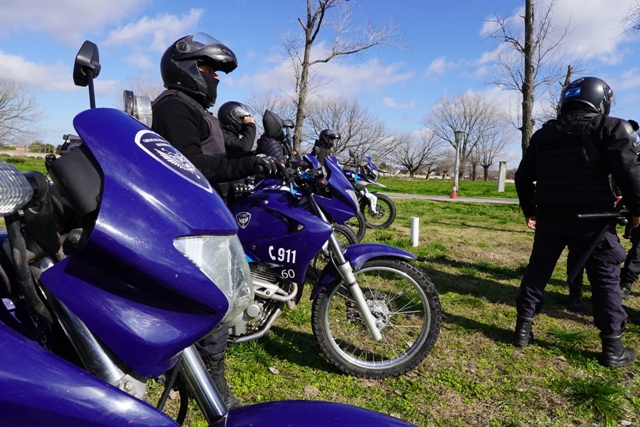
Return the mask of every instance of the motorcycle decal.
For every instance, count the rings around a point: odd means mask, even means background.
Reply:
[[[239,226],[243,229],[247,227],[249,223],[251,218],[251,214],[247,212],[241,212],[237,214],[236,215],[236,220]]]
[[[135,143],[153,158],[184,179],[201,188],[210,193],[213,193],[213,188],[201,172],[181,153],[163,138],[158,134],[148,130],[141,130],[135,135]]]
[[[295,264],[297,251],[289,249],[281,248],[277,248],[277,249],[273,246],[269,246],[268,251],[269,256],[272,261],[276,261],[282,263],[291,264]]]

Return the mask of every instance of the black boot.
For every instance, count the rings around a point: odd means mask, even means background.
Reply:
[[[529,318],[517,315],[517,318],[515,330],[514,345],[521,348],[530,345],[534,340],[534,336],[532,330],[532,324],[533,318]]]
[[[620,367],[631,364],[636,360],[636,352],[632,348],[624,347],[621,341],[622,334],[614,335],[606,335],[600,334],[602,345],[602,354],[599,363],[604,366],[611,367]]]
[[[630,296],[632,285],[634,283],[630,283],[622,282],[621,280],[620,286],[622,299],[627,300]]]
[[[586,314],[588,310],[587,305],[583,298],[582,289],[582,283],[575,284],[569,283],[569,298],[567,308],[569,311],[582,314]]]
[[[228,410],[234,409],[243,406],[232,393],[225,378],[225,363],[224,358],[220,359],[216,357],[209,356],[204,358],[205,364],[209,374],[222,398]]]

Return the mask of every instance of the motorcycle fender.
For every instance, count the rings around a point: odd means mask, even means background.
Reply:
[[[383,257],[386,258],[399,258],[407,260],[415,259],[416,256],[406,251],[387,245],[371,243],[365,243],[363,244],[355,244],[348,247],[344,254],[345,259],[350,263],[354,271],[360,269],[365,262],[373,258]],[[325,287],[327,287],[340,278],[339,272],[333,263],[328,263],[321,273],[312,291],[311,299],[315,299]]]
[[[138,399],[102,381],[47,350],[0,322],[0,426],[98,427],[119,426],[144,427],[178,427],[177,423],[167,415]]]
[[[296,401],[267,402],[238,408],[230,411],[226,420],[225,427],[257,426],[266,427],[294,426],[317,427],[331,426],[336,427],[366,427],[375,426],[398,427],[409,427],[413,425],[399,419],[380,413],[366,409],[344,404],[314,401]]]

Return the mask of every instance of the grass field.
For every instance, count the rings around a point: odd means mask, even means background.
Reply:
[[[379,190],[385,192],[430,195],[450,196],[452,193],[452,180],[428,179],[388,178],[381,178],[379,181],[388,187],[384,189],[370,186],[371,191]],[[458,182],[457,196],[471,197],[517,198],[514,184],[510,182],[505,183],[505,187],[503,192],[498,192],[498,183],[495,181],[471,181],[463,180]]]
[[[4,162],[12,164],[18,168],[19,170],[24,172],[29,171],[36,171],[44,173],[47,171],[44,165],[44,158],[40,157],[13,156],[11,155],[0,154],[0,162]]]
[[[517,205],[409,200],[396,199],[397,217],[390,229],[366,232],[365,241],[387,244],[407,250],[416,255],[416,265],[429,275],[437,290],[445,315],[440,336],[433,351],[421,365],[401,377],[374,381],[342,375],[324,358],[311,331],[309,299],[305,297],[294,311],[285,311],[269,334],[258,341],[231,346],[228,352],[228,379],[236,395],[244,404],[287,399],[324,400],[351,404],[384,412],[421,426],[503,426],[507,427],[552,426],[640,426],[640,363],[620,369],[604,368],[596,363],[600,342],[591,314],[579,315],[566,311],[565,256],[561,259],[547,288],[547,305],[535,321],[536,344],[523,349],[514,348],[511,344],[519,282],[527,262],[534,234],[527,229]],[[451,181],[383,179],[390,192],[450,195]],[[624,340],[627,345],[640,349],[640,293],[635,288],[630,300],[624,302],[630,321]],[[497,183],[460,181],[459,195],[476,197],[515,197],[514,185],[508,183],[504,193],[497,193]],[[410,243],[410,217],[418,217],[420,226],[419,245],[413,248]],[[184,425],[199,427],[207,424],[195,408]],[[588,286],[584,293],[590,297]]]
[[[409,250],[417,256],[417,265],[427,273],[436,286],[446,316],[438,342],[431,354],[418,368],[399,378],[371,381],[342,375],[322,356],[310,329],[310,303],[304,299],[295,311],[286,312],[269,335],[257,342],[233,346],[229,351],[229,380],[237,396],[245,403],[287,399],[317,399],[349,403],[395,415],[420,426],[588,426],[640,425],[640,364],[620,369],[608,369],[597,365],[596,356],[600,349],[599,339],[591,315],[579,315],[566,311],[565,260],[561,260],[547,289],[547,306],[535,322],[537,345],[518,350],[510,344],[515,320],[515,303],[520,279],[528,259],[533,233],[527,230],[517,206],[397,200],[398,217],[390,229],[367,233],[365,240],[383,243]],[[638,292],[625,304],[630,317],[625,343],[640,349],[640,309]],[[410,247],[410,217],[420,217],[420,242],[417,248]]]

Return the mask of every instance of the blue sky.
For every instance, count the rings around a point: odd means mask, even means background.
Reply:
[[[223,1],[123,0],[1,0],[0,5],[0,76],[14,79],[26,85],[36,97],[44,115],[39,126],[41,140],[58,146],[64,133],[73,133],[72,121],[75,114],[89,106],[86,89],[73,87],[72,69],[75,56],[84,39],[99,45],[102,70],[96,84],[98,106],[114,107],[125,81],[141,72],[159,73],[159,59],[168,45],[183,35],[203,31],[225,42],[237,55],[240,66],[230,74],[221,76],[218,104],[231,100],[244,100],[251,93],[286,87],[287,65],[281,50],[283,31],[299,32],[297,18],[306,15],[306,2],[302,0],[233,0]],[[392,129],[414,132],[423,128],[422,120],[444,95],[456,96],[466,91],[487,92],[504,108],[514,104],[514,94],[486,84],[494,72],[491,61],[499,45],[487,37],[486,22],[496,12],[517,18],[524,1],[490,0],[452,0],[441,2],[418,0],[361,0],[362,10],[372,22],[382,24],[390,20],[399,23],[407,48],[377,48],[358,58],[353,57],[324,66],[321,72],[333,80],[323,90],[328,94],[354,96]],[[604,78],[613,88],[617,99],[611,115],[640,119],[640,64],[637,51],[640,44],[640,34],[625,32],[621,22],[635,0],[559,0],[554,15],[557,26],[571,25],[573,31],[566,39],[566,50],[584,59],[587,74]],[[505,157],[514,168],[520,157],[519,137],[514,133],[514,142]]]

